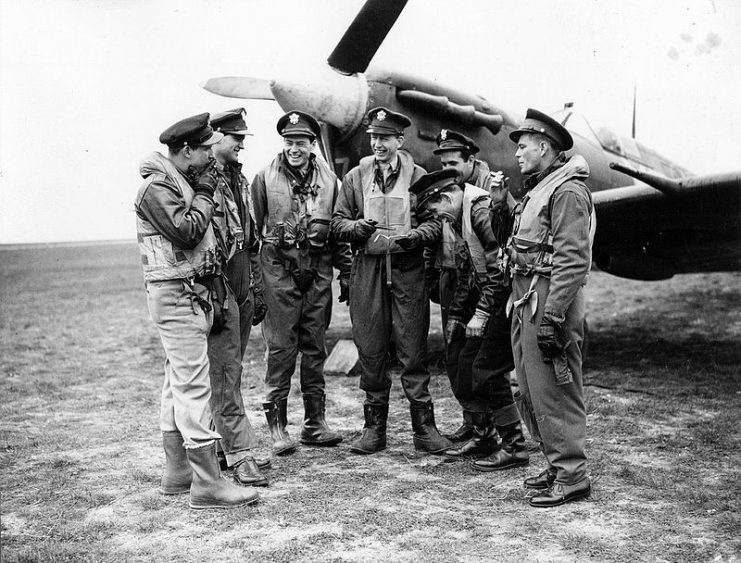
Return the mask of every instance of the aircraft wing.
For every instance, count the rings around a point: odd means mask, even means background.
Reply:
[[[639,181],[632,185],[593,192],[597,223],[593,254],[594,262],[600,269],[621,277],[644,280],[665,279],[679,273],[741,270],[741,172],[671,179],[651,171],[640,170],[612,162],[611,167]]]

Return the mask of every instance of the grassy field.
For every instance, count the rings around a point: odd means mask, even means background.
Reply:
[[[392,394],[388,451],[365,458],[348,454],[347,443],[362,428],[362,397],[356,378],[334,377],[328,381],[328,419],[347,439],[336,449],[301,448],[294,456],[274,459],[270,485],[257,505],[230,511],[190,511],[185,497],[165,498],[156,492],[163,462],[157,419],[164,353],[148,317],[137,252],[134,244],[0,250],[0,476],[0,558],[3,562],[120,561],[390,562],[561,561],[741,561],[741,274],[684,275],[664,282],[640,283],[594,273],[588,289],[591,338],[585,373],[588,408],[588,452],[594,492],[590,499],[547,511],[529,508],[521,480],[543,468],[543,457],[533,449],[531,467],[498,474],[477,474],[468,463],[418,455],[413,448],[407,403],[396,381]],[[247,353],[243,393],[264,454],[270,443],[260,406],[264,346],[257,330]],[[432,384],[439,427],[448,431],[459,424],[460,414],[445,377],[437,371]],[[350,337],[347,309],[338,305],[330,332],[330,342]],[[289,403],[289,429],[296,436],[302,416],[300,393],[294,388]],[[430,348],[440,353],[439,316],[435,315]]]

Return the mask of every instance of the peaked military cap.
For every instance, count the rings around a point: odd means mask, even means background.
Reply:
[[[465,150],[473,154],[479,153],[479,148],[474,141],[461,133],[446,129],[442,129],[436,139],[438,148],[432,151],[435,154],[439,154],[443,152],[452,150],[456,151]]]
[[[447,168],[426,174],[414,183],[408,190],[417,196],[417,205],[421,206],[432,197],[454,185],[458,185],[457,176],[458,178],[458,171],[452,168]]]
[[[277,130],[280,135],[284,137],[289,136],[306,136],[314,139],[320,135],[320,125],[314,117],[307,113],[299,111],[290,111],[282,116],[277,123]]]
[[[252,135],[245,122],[246,112],[245,108],[236,108],[234,109],[225,111],[217,114],[211,117],[211,125],[215,130],[224,134],[237,135]]]
[[[368,128],[365,132],[386,135],[403,135],[405,128],[411,125],[409,118],[402,114],[394,112],[384,107],[377,107],[369,111],[366,117],[368,121]]]
[[[214,131],[209,124],[209,113],[205,113],[186,118],[172,125],[162,132],[159,138],[160,142],[172,148],[178,148],[184,146],[191,146],[191,147],[212,145],[218,142],[223,138],[223,134]]]
[[[537,133],[542,134],[554,141],[558,145],[561,150],[566,151],[573,147],[573,139],[567,129],[556,120],[544,113],[534,109],[528,109],[526,113],[526,117],[521,126],[509,134],[510,140],[517,142],[522,134],[527,133]]]

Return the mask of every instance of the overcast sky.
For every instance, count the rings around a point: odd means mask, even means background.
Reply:
[[[281,149],[274,123],[282,113],[275,103],[234,101],[205,92],[198,85],[211,76],[240,75],[268,78],[322,65],[363,2],[359,0],[229,0],[0,0],[0,243],[135,238],[133,202],[139,184],[138,161],[151,150],[163,150],[156,140],[163,129],[184,116],[245,106],[255,137],[249,139],[243,161],[250,176]],[[629,135],[634,82],[638,91],[637,138],[697,174],[741,169],[741,2],[734,0],[527,0],[411,0],[371,64],[420,75],[480,95],[520,117],[528,106],[552,112],[569,100],[592,121]]]

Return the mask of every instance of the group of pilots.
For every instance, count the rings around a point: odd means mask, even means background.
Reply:
[[[242,107],[214,115],[204,113],[178,121],[159,136],[168,154],[152,153],[140,162],[142,182],[135,203],[138,239],[150,314],[160,336],[166,357],[159,415],[166,461],[160,489],[167,495],[190,493],[190,508],[230,508],[258,501],[256,487],[267,486],[271,459],[252,456],[257,440],[244,407],[241,391],[242,361],[252,327],[262,323],[267,362],[263,407],[275,455],[289,455],[299,447],[287,430],[288,399],[298,352],[304,416],[297,442],[312,446],[337,446],[344,438],[327,424],[324,367],[326,356],[325,332],[331,318],[333,270],[339,271],[339,303],[348,303],[364,401],[364,428],[348,449],[355,454],[372,454],[385,449],[391,385],[390,360],[396,357],[401,367],[401,385],[409,403],[415,450],[472,461],[473,469],[484,472],[505,470],[530,464],[521,419],[545,456],[546,469],[524,481],[531,507],[550,507],[590,496],[585,454],[586,414],[582,390],[583,290],[589,270],[595,223],[591,194],[585,184],[590,169],[581,155],[566,156],[574,143],[566,128],[544,113],[529,109],[521,126],[509,134],[525,184],[525,197],[518,203],[509,193],[502,173],[490,171],[473,139],[444,128],[436,138],[441,169],[427,174],[402,147],[409,118],[384,107],[370,109],[365,120],[372,152],[344,176],[340,189],[334,171],[315,153],[321,127],[313,115],[291,110],[276,122],[284,149],[248,183],[238,158],[249,132]],[[462,425],[444,437],[437,428],[426,362],[431,300],[441,306],[447,374],[462,411]],[[518,390],[513,394],[509,374],[515,370]]]

